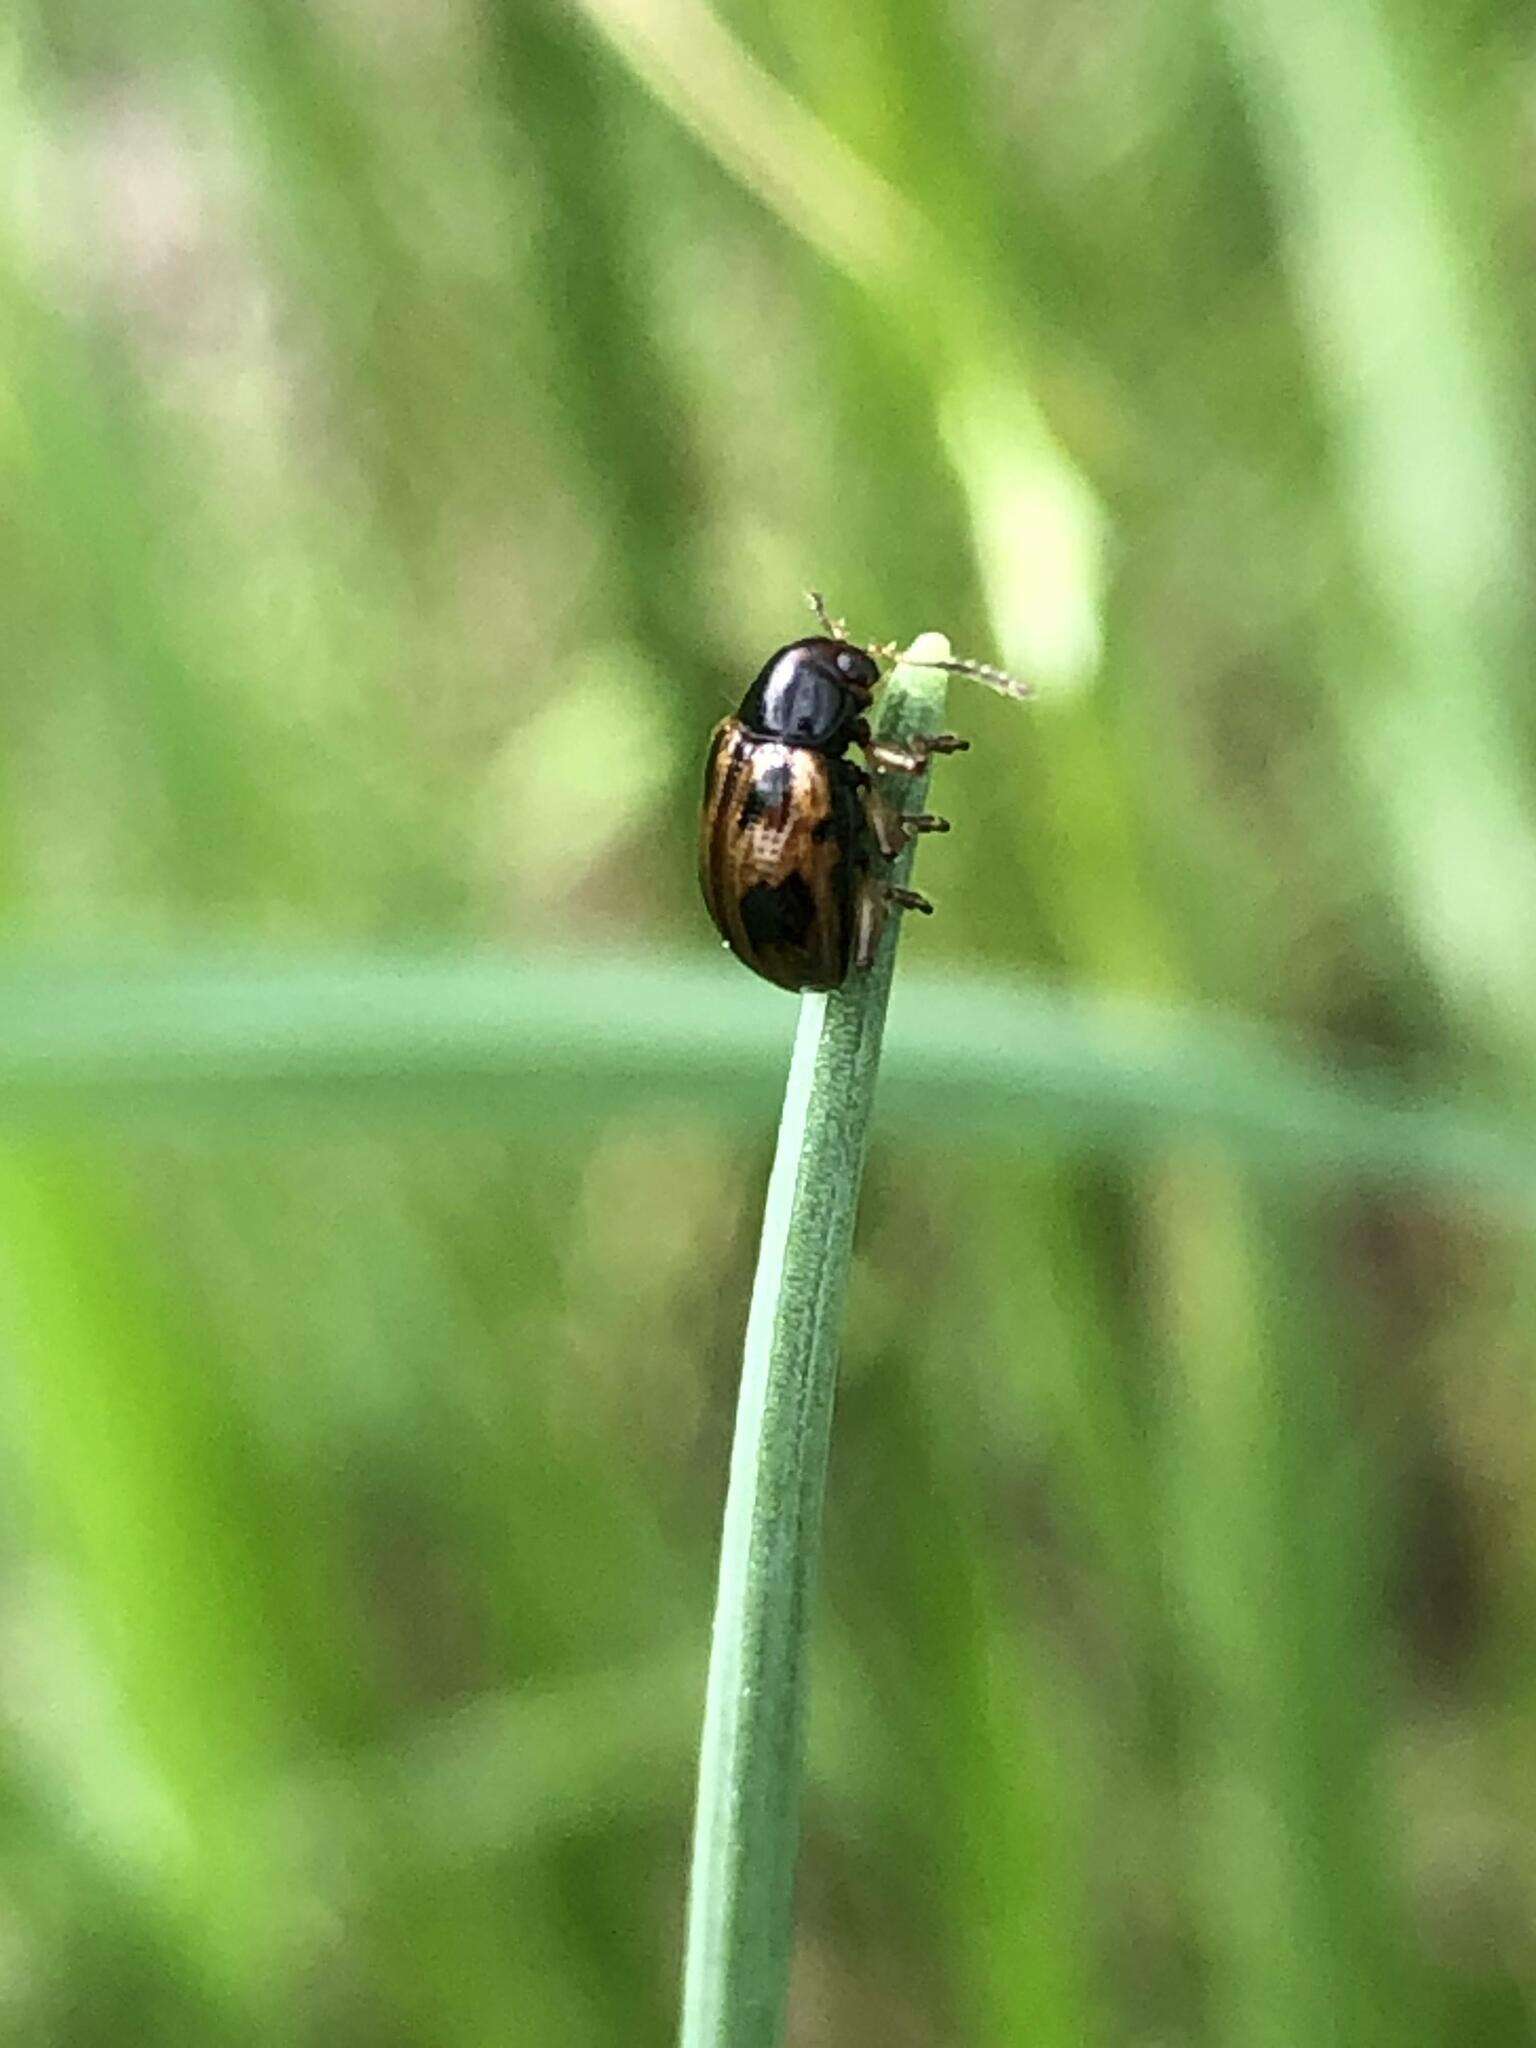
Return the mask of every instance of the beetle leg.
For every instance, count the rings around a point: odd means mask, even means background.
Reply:
[[[891,811],[873,790],[866,801],[872,830],[881,853],[888,860],[894,860],[911,838],[924,833],[943,833],[951,829],[949,820],[929,813],[905,814]]]
[[[907,842],[900,816],[889,808],[875,790],[871,790],[866,799],[866,808],[874,838],[881,854],[887,861],[894,860]]]
[[[917,891],[878,881],[866,875],[859,886],[855,901],[852,965],[856,971],[867,971],[873,964],[891,906],[932,915],[934,905]]]
[[[969,750],[970,742],[951,733],[916,735],[906,747],[862,737],[856,733],[855,737],[874,766],[879,769],[911,775],[919,773],[933,757],[963,752]]]
[[[856,894],[853,951],[853,967],[859,971],[865,971],[873,965],[888,913],[888,898],[884,887],[865,876]]]
[[[926,915],[933,915],[934,907],[931,901],[916,891],[894,885],[886,885],[885,892],[887,901],[902,908],[916,911]]]

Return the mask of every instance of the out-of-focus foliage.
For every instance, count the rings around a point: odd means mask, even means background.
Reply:
[[[1529,2040],[1536,2006],[1536,1388],[1525,1116],[1536,1037],[1536,736],[1529,677],[1532,32],[1514,10],[1351,0],[1047,7],[1032,0],[444,0],[20,1],[0,24],[0,881],[9,951],[1,1016],[0,2034],[42,2048],[157,2040],[217,2048],[642,2048],[671,2038],[706,1618],[748,1269],[789,1005],[714,954],[690,873],[701,740],[818,585],[871,637],[928,628],[1040,677],[1035,708],[952,694],[975,751],[939,778],[957,832],[922,859],[942,912],[905,946],[889,1096],[867,1190],[825,1552],[793,2043],[1266,2048]],[[1149,1041],[1030,990],[1032,980],[1193,1020]],[[1395,1096],[1329,1074],[1382,1066]]]

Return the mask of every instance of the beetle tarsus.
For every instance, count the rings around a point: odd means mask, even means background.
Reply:
[[[934,906],[930,900],[916,891],[895,885],[888,885],[886,891],[887,900],[894,905],[926,915],[934,914]]]
[[[952,828],[947,818],[927,813],[913,814],[898,813],[888,810],[874,794],[868,801],[868,815],[881,853],[889,860],[894,860],[911,839],[922,834],[947,833]]]
[[[914,775],[921,772],[934,757],[969,751],[970,741],[950,733],[917,735],[905,746],[893,743],[857,737],[872,764],[883,771]]]

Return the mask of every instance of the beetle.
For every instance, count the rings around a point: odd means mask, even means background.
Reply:
[[[736,711],[714,729],[706,762],[699,856],[700,883],[706,906],[725,943],[743,964],[788,991],[830,991],[872,964],[891,906],[932,913],[928,899],[889,880],[888,866],[915,834],[949,831],[948,820],[928,813],[903,814],[888,805],[873,774],[847,757],[856,745],[874,770],[915,775],[935,756],[965,752],[970,743],[949,732],[917,736],[905,747],[874,740],[866,711],[881,677],[880,658],[893,659],[896,649],[861,647],[811,593],[823,633],[787,644],[769,656]],[[944,661],[930,665],[976,676],[1014,695],[1025,694],[1010,676],[981,664]]]

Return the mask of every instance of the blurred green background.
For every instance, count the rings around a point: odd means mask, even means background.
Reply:
[[[394,2048],[667,2043],[674,2025],[693,1761],[736,1362],[792,1004],[719,954],[694,893],[695,803],[704,738],[818,586],[871,638],[933,628],[1040,681],[1026,710],[957,683],[952,718],[976,743],[937,783],[957,830],[919,863],[941,911],[905,944],[845,1355],[818,1631],[794,2046],[1520,2044],[1536,2027],[1536,1518],[1529,1112],[1536,1041],[1536,723],[1529,688],[1534,40],[1528,16],[1488,0],[1256,0],[1048,7],[1031,0],[417,0],[18,0],[0,26],[0,720],[0,1458],[0,2036],[28,2048],[133,2042]],[[1394,1150],[1412,1113],[1334,1084],[1364,1070],[1433,1105],[1446,1145]],[[1513,1147],[1500,1189],[1456,1166],[1460,1115]]]

